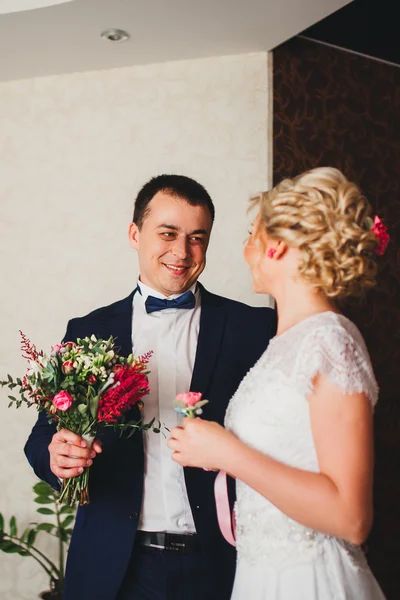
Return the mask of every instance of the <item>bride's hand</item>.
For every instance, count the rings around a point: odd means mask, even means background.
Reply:
[[[168,447],[173,450],[172,458],[182,466],[198,467],[211,470],[225,470],[225,459],[232,451],[236,440],[235,436],[217,423],[203,420],[199,418],[185,418],[182,423],[181,427],[176,427],[171,430],[171,436],[167,443]]]

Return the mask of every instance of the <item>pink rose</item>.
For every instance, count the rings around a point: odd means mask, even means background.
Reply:
[[[186,393],[182,393],[177,395],[177,400],[178,400],[184,403],[187,407],[191,407],[201,400],[202,396],[202,393],[196,392],[190,392]]]
[[[65,411],[69,409],[71,407],[73,400],[71,396],[68,392],[64,391],[60,391],[55,395],[53,399],[53,403],[56,407],[57,409],[61,411]]]
[[[72,360],[66,360],[62,365],[62,369],[64,373],[68,375],[69,374],[74,370],[74,364]]]

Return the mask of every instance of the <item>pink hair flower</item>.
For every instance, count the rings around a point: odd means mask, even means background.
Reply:
[[[378,241],[378,245],[375,251],[377,255],[383,255],[386,250],[390,240],[390,236],[388,232],[387,228],[381,219],[377,216],[375,216],[373,224],[371,230],[375,235]]]

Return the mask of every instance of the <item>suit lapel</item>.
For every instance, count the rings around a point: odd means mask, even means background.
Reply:
[[[132,314],[133,298],[136,291],[135,289],[128,297],[120,302],[109,319],[108,326],[109,329],[116,341],[116,347],[119,348],[119,353],[123,356],[128,357],[132,352]]]
[[[226,320],[226,313],[221,309],[223,305],[221,298],[210,293],[199,283],[201,295],[201,310],[200,325],[197,349],[190,390],[202,392],[204,397],[207,397],[209,387],[219,352]]]

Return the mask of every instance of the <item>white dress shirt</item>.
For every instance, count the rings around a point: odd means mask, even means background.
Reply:
[[[166,445],[168,433],[164,430],[164,425],[170,430],[181,422],[181,418],[174,410],[173,402],[177,394],[189,391],[195,359],[200,322],[201,305],[199,292],[194,284],[190,290],[195,294],[196,304],[194,309],[170,308],[146,314],[145,301],[149,295],[161,298],[167,298],[139,281],[140,290],[135,293],[133,303],[132,344],[134,354],[138,356],[153,351],[149,364],[149,374],[150,393],[144,397],[143,415],[146,423],[154,417],[161,422],[161,434],[156,434],[150,431],[144,433],[145,462],[144,491],[139,525],[139,529],[145,531],[165,531],[173,533],[195,533],[195,527],[186,489],[183,468],[171,459],[172,452]],[[171,299],[179,297],[181,293],[167,297]]]

